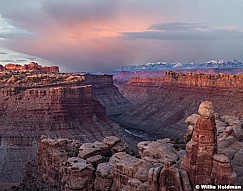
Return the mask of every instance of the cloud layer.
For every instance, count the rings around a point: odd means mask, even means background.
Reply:
[[[70,1],[58,0],[0,0],[0,47],[35,57],[39,57],[48,60],[53,64],[60,65],[64,71],[110,71],[123,65],[136,64],[149,62],[164,61],[172,62],[176,61],[185,62],[189,62],[204,61],[212,59],[234,59],[243,60],[243,31],[242,33],[243,23],[240,14],[243,7],[243,3],[235,0],[223,0],[213,1],[209,0],[188,2],[190,1],[151,0],[149,4],[147,0],[119,0],[115,1],[105,0],[74,0]],[[0,60],[12,60],[11,58],[7,59],[5,55],[5,58]],[[2,50],[0,56],[4,55]],[[218,10],[216,14],[214,10]]]

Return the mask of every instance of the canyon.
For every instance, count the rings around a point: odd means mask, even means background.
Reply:
[[[241,190],[243,174],[242,165],[242,139],[239,139],[239,134],[243,135],[243,122],[232,116],[223,116],[215,115],[212,103],[208,101],[204,101],[199,105],[198,114],[193,114],[184,121],[188,124],[188,131],[186,136],[192,136],[187,141],[186,150],[180,148],[178,144],[167,138],[154,141],[145,141],[137,143],[137,156],[132,155],[128,145],[123,141],[117,137],[113,136],[106,137],[101,141],[96,141],[92,143],[80,143],[79,141],[67,139],[51,139],[46,137],[42,137],[40,146],[38,150],[38,156],[36,161],[32,161],[28,166],[26,176],[20,186],[12,189],[17,191],[28,190],[37,190],[70,191],[74,190],[97,191],[159,191],[163,190],[170,191],[192,191],[198,185],[197,189],[204,189],[199,185],[208,185],[215,186],[215,190],[220,190],[217,186],[230,186],[236,190]]]
[[[37,157],[36,152],[40,142],[40,137],[43,135],[52,138],[62,137],[63,138],[72,138],[84,142],[100,140],[109,135],[115,135],[123,138],[133,146],[133,138],[128,135],[124,137],[127,133],[116,124],[109,119],[108,115],[115,114],[120,114],[124,109],[129,108],[130,102],[124,98],[113,84],[112,75],[69,74],[43,71],[34,71],[16,72],[15,70],[2,73],[0,80],[0,102],[1,106],[0,111],[1,120],[0,129],[0,181],[1,189],[8,188],[19,183],[25,175],[25,167],[28,161],[35,159]]]
[[[168,71],[164,75],[158,76],[136,76],[131,78],[128,82],[122,83],[116,83],[116,85],[124,96],[133,103],[133,107],[121,115],[113,117],[114,121],[145,139],[150,140],[158,139],[167,137],[182,140],[184,134],[186,130],[184,124],[185,118],[192,113],[196,112],[197,105],[204,100],[212,101],[220,115],[232,115],[243,119],[243,87],[243,78],[242,74],[214,74],[192,73],[180,73]]]
[[[232,179],[227,180],[231,184],[237,184],[236,180],[242,182],[241,160],[242,152],[243,86],[243,74],[223,74],[181,73],[169,71],[150,72],[145,74],[134,75],[129,72],[124,72],[114,76],[107,74],[94,75],[90,74],[59,73],[57,69],[42,69],[46,67],[37,65],[39,69],[32,68],[17,70],[18,66],[9,66],[1,72],[0,79],[0,171],[0,183],[1,189],[23,190],[76,190],[144,190],[148,189],[155,190],[159,187],[166,189],[171,189],[172,184],[177,184],[176,190],[189,190],[194,187],[201,172],[193,169],[201,168],[202,161],[195,150],[200,150],[202,144],[192,134],[201,123],[214,127],[214,123],[203,119],[196,123],[200,116],[196,114],[198,106],[203,100],[208,100],[214,103],[216,114],[214,114],[216,123],[217,137],[207,145],[218,148],[207,157],[211,173],[206,176],[215,178],[211,180],[218,183],[226,180],[217,173],[225,164],[229,167],[225,170]],[[188,142],[185,151],[183,146],[184,139]],[[194,164],[189,164],[190,158],[195,159]],[[199,146],[191,148],[191,142]],[[233,175],[235,171],[237,178]],[[188,124],[188,129],[184,121]],[[186,178],[182,180],[181,176]],[[187,175],[188,171],[191,175]]]

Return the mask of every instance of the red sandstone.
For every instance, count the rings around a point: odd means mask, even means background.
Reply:
[[[173,72],[171,71],[165,71],[165,76],[153,77],[148,77],[144,78],[134,77],[130,80],[130,83],[143,83],[161,85],[172,84],[180,86],[184,86],[201,87],[209,87],[228,88],[236,88],[234,87],[242,88],[243,86],[243,74],[239,74],[235,75],[231,74],[213,74],[193,73],[188,73],[186,74]]]
[[[59,71],[59,67],[57,66],[49,66],[51,67],[46,66],[42,66],[34,62],[31,62],[31,63],[23,65],[24,66],[17,64],[7,64],[4,66],[0,65],[0,72],[6,71],[15,72],[34,72],[38,71],[43,72],[53,72],[58,73]]]

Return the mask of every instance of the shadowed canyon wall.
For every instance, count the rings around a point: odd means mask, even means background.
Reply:
[[[147,139],[164,138],[164,137],[177,138],[181,139],[186,130],[183,121],[185,120],[186,116],[196,112],[197,105],[204,100],[209,100],[213,102],[217,111],[222,115],[228,114],[243,118],[243,96],[243,78],[242,74],[233,75],[229,74],[208,74],[192,73],[184,74],[167,71],[165,76],[149,77],[133,77],[129,82],[121,84],[116,84],[122,94],[134,104],[132,108],[118,117],[114,118],[119,124]]]

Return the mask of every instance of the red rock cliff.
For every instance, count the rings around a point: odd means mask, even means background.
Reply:
[[[98,101],[93,98],[92,86],[86,85],[87,86],[64,87],[27,88],[2,88],[0,103],[1,104],[0,113],[1,117],[0,122],[0,155],[5,157],[0,158],[0,164],[1,168],[0,175],[0,185],[15,183],[19,182],[24,175],[24,168],[27,161],[36,158],[36,151],[39,141],[39,137],[42,135],[46,135],[50,137],[60,137],[73,138],[85,142],[92,140],[98,140],[103,139],[104,136],[116,134],[118,135],[122,135],[118,126],[113,123],[108,119],[104,108]],[[12,174],[9,176],[9,171]]]
[[[57,72],[58,74],[59,70],[59,67],[57,66],[49,66],[51,67],[46,66],[42,66],[34,62],[31,62],[31,63],[23,65],[24,66],[17,64],[7,64],[4,66],[0,65],[0,72],[6,71],[19,72],[31,72],[35,71],[46,72]]]
[[[188,73],[186,74],[173,72],[171,71],[166,71],[165,76],[155,77],[148,77],[144,78],[134,77],[131,79],[130,83],[143,83],[161,85],[172,84],[180,86],[204,87],[223,88],[230,88],[235,87],[242,88],[243,86],[243,74],[231,75],[233,74],[213,74],[193,73]]]

